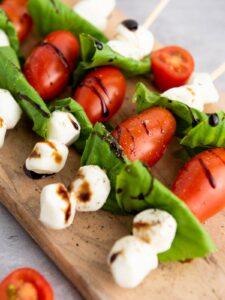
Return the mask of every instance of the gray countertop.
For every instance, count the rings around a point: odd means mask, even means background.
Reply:
[[[154,34],[161,43],[165,45],[179,45],[189,50],[195,58],[196,62],[196,69],[198,70],[211,72],[218,66],[225,61],[225,0],[172,0],[156,22],[151,28]],[[78,293],[52,262],[48,258],[45,254],[8,212],[4,207],[0,205],[0,239],[1,243],[0,252],[0,280],[12,270],[19,267],[29,266],[35,268],[45,275],[53,286],[56,300],[76,300],[81,299]],[[158,1],[154,0],[141,0],[137,1],[131,0],[117,0],[119,8],[123,10],[127,15],[141,22],[146,18],[147,12],[154,8]],[[225,75],[215,82],[221,90],[225,90]]]

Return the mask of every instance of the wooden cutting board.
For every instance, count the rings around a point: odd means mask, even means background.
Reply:
[[[69,185],[79,167],[80,158],[72,148],[70,152],[69,159],[65,168],[60,174],[38,181],[33,181],[26,176],[23,171],[24,162],[38,138],[31,132],[31,123],[25,118],[20,123],[15,130],[8,132],[4,148],[0,152],[0,197],[2,202],[40,246],[57,265],[67,277],[79,290],[86,299],[114,299],[123,300],[127,299],[134,300],[140,299],[169,300],[210,299],[225,299],[225,232],[224,228],[225,222],[225,210],[207,222],[206,226],[218,247],[218,251],[214,254],[205,259],[198,259],[188,263],[172,263],[160,264],[159,268],[150,275],[138,288],[131,290],[121,289],[114,283],[106,263],[106,258],[111,247],[117,239],[131,232],[131,217],[118,217],[102,211],[95,213],[76,213],[74,225],[63,231],[54,231],[46,229],[38,222],[40,192],[43,186],[55,182],[62,182]],[[175,160],[173,153],[177,146],[174,141],[162,160],[153,169],[154,174],[162,181],[169,186],[180,168],[180,163]],[[136,83],[141,80],[150,86],[147,79],[137,78],[128,81],[127,97],[123,106],[113,121],[115,125],[135,112],[135,109],[131,103],[130,99]],[[116,11],[111,17],[107,36],[112,36],[114,27],[124,17]],[[34,32],[28,45],[23,46],[23,53],[29,53],[31,46],[37,42],[37,37]],[[220,108],[225,108],[224,102],[225,96],[221,94]],[[217,107],[208,107],[209,111],[215,111]],[[74,4],[72,0],[67,0],[67,4]]]

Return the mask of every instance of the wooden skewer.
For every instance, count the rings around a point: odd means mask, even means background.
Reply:
[[[146,20],[144,21],[143,25],[145,28],[149,28],[155,21],[166,6],[170,0],[160,0],[159,4],[155,7],[155,8],[150,14]]]
[[[214,81],[219,78],[219,77],[225,73],[225,62],[222,64],[216,69],[211,73],[211,77],[213,81]]]

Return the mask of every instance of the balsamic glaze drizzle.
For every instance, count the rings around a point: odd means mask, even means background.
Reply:
[[[124,25],[128,30],[132,31],[136,31],[138,28],[138,22],[132,19],[126,19],[128,20],[124,20],[122,23],[122,25]]]
[[[210,126],[215,127],[219,124],[219,118],[217,114],[215,113],[209,115],[209,119],[208,122]]]
[[[34,172],[27,169],[25,165],[24,164],[23,168],[25,175],[34,180],[38,180],[43,179],[50,176],[55,175],[53,174],[38,174]]]
[[[200,157],[199,159],[198,159],[201,166],[208,180],[210,185],[211,185],[211,187],[215,189],[216,187],[216,183],[215,179],[212,175],[210,171],[207,167],[204,162]]]
[[[190,113],[192,120],[192,126],[194,127],[198,125],[200,121],[199,120],[199,119],[195,117],[190,107],[187,105],[187,107]]]
[[[214,149],[209,149],[208,151],[216,157],[225,165],[225,161],[216,153],[212,150]]]
[[[96,39],[95,42],[95,44],[98,50],[102,50],[103,48],[103,44],[99,41]]]
[[[30,98],[26,95],[24,95],[21,93],[17,93],[17,97],[21,100],[27,101],[30,105],[31,105],[43,115],[43,117],[48,118],[50,117],[50,114],[45,111],[41,108],[41,106],[36,103]]]
[[[153,189],[154,185],[154,177],[150,171],[149,172],[149,173],[151,177],[151,183],[149,189],[146,194],[140,193],[140,194],[136,196],[132,196],[129,198],[136,200],[143,200],[150,195]]]
[[[127,128],[125,128],[127,132],[130,136],[133,144],[133,147],[131,149],[131,153],[135,154],[136,150],[135,152],[136,148],[135,139],[133,135],[129,129]]]

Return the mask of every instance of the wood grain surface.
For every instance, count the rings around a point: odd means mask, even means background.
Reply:
[[[63,231],[54,231],[46,229],[38,220],[40,192],[43,186],[55,182],[62,182],[69,185],[79,167],[80,158],[72,148],[65,168],[60,174],[38,181],[33,181],[26,176],[23,171],[23,165],[34,144],[38,139],[31,130],[32,124],[25,117],[15,130],[8,132],[4,148],[0,152],[0,192],[3,203],[47,254],[57,265],[67,277],[79,290],[86,299],[139,299],[170,300],[209,299],[225,299],[225,237],[224,233],[225,215],[224,211],[209,221],[205,225],[218,247],[218,251],[205,259],[198,259],[188,263],[172,263],[160,264],[159,268],[150,275],[138,288],[131,290],[121,289],[114,283],[106,263],[108,253],[115,240],[131,232],[131,217],[118,217],[102,211],[95,213],[76,213],[74,225]],[[163,158],[153,169],[153,173],[169,187],[181,165],[174,157],[174,151],[178,148],[174,141]],[[126,101],[113,121],[114,125],[134,114],[135,110],[130,100],[136,83],[141,80],[150,86],[147,78],[137,78],[128,81]],[[122,14],[115,12],[110,19],[110,24],[107,32],[108,36],[112,36],[115,25],[123,18]],[[24,45],[23,51],[26,55],[38,39],[37,35],[33,32],[29,45]],[[225,109],[224,101],[225,96],[221,94],[220,108]],[[208,106],[207,111],[215,111],[218,107]],[[64,1],[71,5],[75,1]]]

